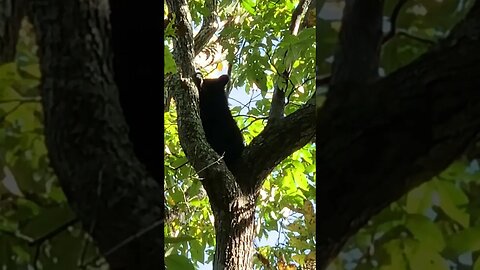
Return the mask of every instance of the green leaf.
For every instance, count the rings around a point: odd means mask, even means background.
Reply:
[[[444,181],[435,181],[434,184],[436,185],[439,196],[440,202],[440,207],[445,213],[447,215],[455,221],[462,225],[465,228],[469,226],[470,220],[470,215],[463,210],[459,209],[456,205],[462,205],[467,204],[468,200],[467,196],[463,192],[463,191],[456,187],[451,183]]]
[[[18,222],[13,220],[7,219],[7,217],[0,216],[0,232],[5,232],[14,233],[18,228]]]
[[[242,0],[241,3],[243,8],[248,11],[251,15],[255,15],[256,14],[255,9],[255,2],[251,0]]]
[[[171,165],[172,167],[177,168],[183,165],[187,162],[188,162],[188,159],[185,157],[180,157],[180,158],[173,160],[175,161],[171,163]]]
[[[177,72],[177,69],[173,56],[167,46],[164,46],[164,75],[171,73],[174,74]]]
[[[293,176],[289,171],[286,175],[281,178],[281,182],[280,186],[283,190],[288,191],[294,191],[297,189]]]
[[[191,261],[183,255],[178,255],[174,254],[169,256],[165,257],[165,265],[167,270],[195,270],[195,268]]]
[[[475,261],[473,265],[473,270],[480,270],[480,255]]]
[[[18,245],[14,245],[13,247],[12,245],[12,250],[17,257],[18,262],[22,263],[29,262],[30,258],[30,254],[29,253],[25,248],[24,246]]]
[[[52,239],[52,243],[55,248],[52,251],[52,257],[57,258],[58,261],[54,262],[53,264],[48,266],[48,269],[73,269],[78,268],[77,266],[82,253],[84,247],[82,239],[84,237],[77,236],[73,236],[71,232],[66,231],[67,233],[59,235]],[[92,248],[90,244],[89,246],[90,254]],[[88,255],[89,258],[92,255]]]
[[[438,252],[443,250],[445,246],[445,241],[442,233],[437,225],[427,218],[423,216],[419,215],[408,215],[406,222],[406,226],[412,233],[417,240],[422,243],[422,245],[430,250],[433,250]]]
[[[408,242],[407,254],[407,258],[409,262],[410,269],[426,269],[445,270],[449,270],[450,268],[446,260],[441,257],[438,253],[429,249],[429,248],[422,245],[414,244],[412,242]]]
[[[67,207],[63,205],[59,205],[51,208],[43,209],[37,216],[33,218],[21,229],[22,233],[36,239],[47,234],[53,230],[51,229],[61,226],[65,223],[72,219],[74,216],[73,212]]]
[[[4,92],[5,88],[9,87],[10,86],[15,82],[19,81],[21,78],[18,73],[17,71],[17,67],[16,63],[11,62],[13,63],[9,63],[1,65],[0,66],[0,93]]]
[[[303,249],[307,249],[311,247],[310,245],[303,240],[298,238],[291,238],[289,241],[289,243],[291,246],[301,250]]]
[[[190,252],[193,260],[203,263],[205,260],[205,246],[203,246],[198,240],[194,240],[189,242],[191,247]]]
[[[446,169],[441,173],[441,176],[444,178],[448,178],[448,179],[452,178],[456,178],[460,175],[462,175],[466,172],[465,171],[469,164],[464,160],[459,160],[455,161]]]
[[[295,262],[301,265],[303,265],[305,262],[306,255],[302,254],[298,254],[300,255],[293,255],[292,258]]]
[[[406,209],[407,213],[414,214],[420,214],[424,213],[426,209],[430,208],[432,205],[432,193],[433,191],[429,183],[425,183],[414,189],[407,194],[406,199]]]
[[[301,171],[294,171],[294,176],[295,182],[297,186],[298,189],[307,190],[308,190],[309,186],[306,175],[303,172],[302,174],[303,170]]]
[[[53,186],[48,194],[48,197],[54,201],[58,203],[64,203],[66,202],[66,198],[64,193],[62,189],[61,188],[57,186]]]
[[[18,205],[16,211],[9,217],[15,220],[21,221],[25,221],[30,219],[38,215],[40,208],[36,203],[23,198],[17,198],[16,202]]]
[[[32,77],[37,80],[39,80],[41,77],[40,68],[38,63],[37,63],[26,66],[22,67],[21,66],[20,70],[25,72],[27,74],[24,74]]]
[[[447,246],[449,250],[454,252],[458,255],[467,252],[480,250],[480,230],[479,226],[474,228],[468,228],[458,233],[452,235],[448,238],[447,242]]]
[[[447,181],[437,180],[433,182],[438,191],[439,195],[440,195],[440,199],[444,198],[449,198],[451,202],[455,205],[464,205],[468,203],[468,197],[460,187],[455,185],[454,183]]]
[[[405,259],[403,248],[403,241],[401,240],[396,239],[389,242],[384,245],[384,248],[389,256],[390,256],[390,264],[380,267],[381,270],[402,270],[407,269],[407,263]]]

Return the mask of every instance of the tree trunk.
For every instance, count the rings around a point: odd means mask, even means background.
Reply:
[[[254,251],[253,246],[253,242],[255,235],[255,199],[241,196],[235,200],[228,212],[221,210],[214,211],[215,220],[216,242],[216,246],[215,255],[213,263],[213,269],[252,269]]]
[[[91,1],[69,0],[39,0],[32,3],[32,15],[39,48],[40,66],[42,75],[41,92],[45,123],[45,134],[50,162],[68,199],[70,205],[81,221],[85,229],[92,237],[112,269],[163,269],[163,232],[162,228],[163,208],[162,189],[152,178],[148,176],[142,165],[135,157],[132,146],[127,135],[127,128],[119,103],[117,89],[113,79],[112,64],[112,54],[110,46],[109,8],[107,0]]]

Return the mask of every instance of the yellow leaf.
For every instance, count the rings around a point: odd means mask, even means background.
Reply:
[[[301,265],[303,265],[304,264],[306,259],[306,255],[302,254],[296,254],[298,255],[293,255],[292,258],[294,261]]]
[[[293,264],[289,264],[286,268],[286,270],[296,270],[297,269],[295,265]]]

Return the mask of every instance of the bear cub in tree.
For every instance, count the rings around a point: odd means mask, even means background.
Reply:
[[[234,162],[241,156],[244,147],[243,138],[241,132],[231,114],[228,104],[227,96],[225,92],[225,87],[229,81],[228,75],[223,75],[215,79],[203,79],[201,74],[197,73],[195,77],[195,82],[199,91],[200,115],[207,141],[211,146],[219,155],[224,156],[224,160],[228,168],[232,171]]]

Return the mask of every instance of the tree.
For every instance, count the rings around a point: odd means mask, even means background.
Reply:
[[[318,107],[317,124],[317,154],[319,185],[317,217],[319,222],[318,235],[319,252],[317,259],[321,269],[325,269],[335,258],[350,238],[363,227],[367,232],[361,233],[349,243],[345,252],[356,246],[361,252],[353,262],[359,269],[373,269],[382,261],[384,269],[450,269],[446,259],[461,263],[457,256],[463,252],[478,250],[473,245],[460,244],[470,236],[476,221],[470,224],[459,206],[468,202],[467,195],[473,187],[466,187],[460,192],[455,189],[451,179],[442,183],[437,178],[455,160],[475,160],[479,126],[479,40],[480,1],[468,1],[467,5],[457,2],[434,3],[427,1],[386,1],[392,31],[384,37],[382,31],[384,1],[351,1],[346,0],[334,63],[331,67],[324,61],[329,52],[319,51],[317,60],[322,74],[330,67],[332,74],[316,82],[322,91],[328,83],[328,94],[318,99],[326,101]],[[413,206],[414,196],[407,197],[406,213],[398,209],[404,205],[400,200],[376,218],[371,218],[412,189],[435,177],[432,186],[421,186],[412,192],[441,192],[440,210],[433,208],[434,213],[446,214],[449,218],[442,217],[434,218],[422,212],[432,205],[431,198],[421,206]],[[339,258],[331,268],[344,269],[346,261]],[[427,19],[423,16],[429,11],[437,14],[442,20]],[[405,52],[405,62],[394,62],[392,57]],[[387,76],[378,77],[379,66],[383,68]],[[423,37],[439,38],[437,43]],[[319,39],[319,48],[328,39]],[[453,14],[444,24],[445,14]],[[411,36],[416,29],[421,36]],[[449,33],[445,33],[458,21]],[[370,220],[377,225],[366,224]],[[444,203],[454,197],[450,204]],[[452,211],[445,210],[448,204]],[[439,31],[428,31],[434,27]],[[381,51],[384,41],[386,47]]]
[[[6,178],[17,185],[24,194],[1,190],[12,200],[6,213],[8,226],[2,227],[1,244],[5,243],[2,263],[8,267],[26,267],[30,264],[39,268],[62,269],[105,267],[98,253],[104,257],[111,269],[157,269],[161,267],[162,233],[160,229],[163,206],[158,183],[150,177],[136,157],[129,141],[123,113],[118,103],[117,91],[130,87],[147,97],[157,96],[143,87],[159,88],[159,80],[155,75],[159,68],[159,7],[150,3],[126,5],[126,1],[113,1],[110,7],[106,1],[71,1],[2,1],[2,24],[7,30],[1,32],[2,69],[1,77],[9,79],[2,86],[6,99],[2,100],[6,105],[2,108],[5,131],[1,130],[7,141],[20,142],[20,146],[7,144],[5,148],[6,156],[4,167]],[[307,143],[314,136],[313,105],[306,105],[302,113],[290,114],[286,119],[299,118],[305,123],[300,130],[306,133],[292,136],[292,126],[282,119],[283,105],[279,98],[278,125],[269,129],[270,134],[287,126],[291,135],[282,137],[270,136],[273,140],[270,144],[278,146],[289,144],[282,152],[272,156],[275,160],[267,159],[263,152],[263,165],[252,173],[267,175],[267,171],[258,171],[281,161],[283,156]],[[312,95],[313,65],[311,61],[302,66],[303,76],[286,76],[298,85],[305,79],[304,92],[296,92],[293,96],[304,102]],[[302,45],[308,57],[299,59],[313,59],[312,30],[300,39],[285,43],[284,54],[289,46]],[[121,56],[130,60],[119,66],[112,59],[111,43],[123,33],[125,49],[120,55],[114,52],[114,60]],[[30,132],[42,142],[32,151],[27,151],[32,139],[26,132]],[[146,108],[156,108],[159,98],[145,98]],[[117,77],[119,72],[138,81],[136,86]],[[262,151],[264,138],[259,136],[253,153]],[[304,153],[311,162],[309,177],[313,177],[311,147]],[[145,115],[145,122],[158,120],[158,114]],[[38,48],[31,42],[24,44],[31,37],[36,37]],[[282,11],[280,19],[290,18],[292,14]],[[244,262],[237,256],[238,262],[247,265],[251,259],[249,255]],[[256,84],[268,82],[266,78],[257,78]],[[142,52],[148,52],[148,57],[134,57]],[[15,207],[21,210],[18,215],[10,214]],[[110,40],[109,22],[115,39]],[[22,46],[13,51],[17,39]],[[18,159],[11,156],[25,150]],[[305,12],[308,4],[296,9]],[[83,232],[76,225],[78,220],[82,224]],[[28,124],[16,124],[20,121],[29,120]],[[291,82],[287,90],[294,93]],[[287,104],[286,109],[291,111],[294,106]],[[288,1],[290,11],[296,8]],[[85,242],[85,233],[92,237]],[[298,63],[289,59],[288,65]],[[303,199],[295,204],[303,206]],[[110,19],[110,8],[115,8]],[[247,224],[251,234],[252,223]],[[308,198],[312,198],[313,192],[309,191]],[[34,26],[30,30],[27,20]],[[66,197],[58,188],[59,183]],[[251,13],[254,7],[247,5]],[[34,57],[37,48],[39,58]],[[123,73],[122,67],[131,73]],[[40,92],[42,104],[38,104]],[[32,185],[40,177],[38,185]],[[247,203],[255,202],[250,197]],[[92,241],[99,250],[91,246]],[[252,214],[254,207],[247,210]]]
[[[314,86],[313,44],[315,31],[305,14],[314,14],[314,3],[307,1],[250,2],[212,1],[199,2],[195,1],[167,1],[169,24],[165,33],[173,55],[174,63],[165,62],[166,66],[176,66],[176,70],[171,70],[169,94],[175,102],[166,115],[167,136],[166,145],[171,152],[166,161],[166,199],[168,210],[166,226],[171,236],[169,250],[177,248],[174,255],[182,254],[204,262],[203,251],[214,243],[205,231],[210,229],[199,226],[195,222],[209,223],[204,220],[209,214],[203,214],[206,198],[200,192],[200,184],[205,189],[214,218],[215,238],[215,254],[213,260],[213,269],[251,269],[254,256],[253,244],[255,236],[255,207],[260,196],[264,199],[276,198],[293,210],[301,209],[303,205],[314,201],[314,173],[311,169],[305,173],[301,171],[302,162],[313,164],[312,150],[315,128],[315,107],[313,98]],[[192,79],[196,70],[205,68],[194,60],[196,55],[220,46],[221,63],[234,80],[233,86],[244,87],[248,93],[260,88],[262,97],[253,108],[246,108],[247,116],[237,118],[248,144],[242,156],[238,172],[230,172],[217,153],[212,150],[206,141],[198,113],[198,94]],[[259,209],[256,222],[262,226],[275,226],[277,217],[268,214],[282,210],[270,207],[268,211]],[[184,171],[174,168],[185,160],[176,140],[175,117],[181,147],[199,179],[191,176],[186,166]],[[261,193],[264,185],[272,192],[271,197]],[[199,27],[201,21],[202,26],[194,39],[192,27]],[[304,146],[303,152],[296,157],[288,157]],[[313,237],[307,246],[309,250],[315,249]],[[289,190],[275,191],[272,186],[290,188]],[[268,259],[257,265],[268,269]],[[297,255],[302,255],[307,248],[297,248]],[[218,65],[206,65],[206,73]],[[315,224],[311,212],[309,225]],[[268,92],[273,96],[272,100],[265,98]],[[272,171],[276,177],[268,178]],[[180,257],[172,256],[172,261]],[[298,183],[306,184],[299,188]],[[293,178],[298,176],[297,184]],[[284,164],[275,169],[284,160]],[[188,215],[187,221],[182,215]],[[266,257],[275,257],[270,253]],[[220,20],[220,27],[215,25]]]
[[[148,74],[159,74],[163,57],[160,50],[161,20],[159,14],[161,7],[160,3],[129,4],[125,1],[113,1],[110,7],[108,1],[7,1],[0,1],[2,29],[0,48],[3,63],[14,61],[6,66],[13,82],[21,81],[25,89],[7,81],[5,96],[13,95],[22,97],[17,100],[22,104],[24,95],[35,103],[34,96],[41,94],[45,143],[48,150],[48,160],[56,175],[71,209],[112,269],[160,269],[163,265],[163,199],[161,186],[147,172],[137,158],[128,136],[128,130],[119,101],[117,89],[128,89],[145,98],[145,106],[151,110],[157,108],[157,114],[144,114],[144,121],[161,121],[161,91],[152,92],[155,87],[160,90],[161,82]],[[67,269],[92,267],[98,260],[95,249],[88,246],[83,233],[75,232],[75,248],[65,247],[66,241],[61,245],[51,241],[55,256],[46,252],[45,241],[30,241],[31,236],[41,234],[24,221],[40,224],[36,218],[41,215],[46,223],[46,217],[66,218],[71,216],[59,191],[53,195],[48,187],[43,193],[45,201],[27,192],[28,197],[18,199],[18,205],[27,205],[30,212],[17,216],[9,215],[6,239],[15,246],[6,246],[5,258],[2,262],[9,266],[32,264],[38,267]],[[18,73],[38,72],[38,66],[31,67],[20,62],[24,50],[19,50],[16,60],[14,51],[24,17],[31,22],[38,46],[39,68],[42,83],[29,85],[18,78]],[[22,175],[18,160],[7,156],[5,167],[11,166],[14,170],[7,175],[18,180],[41,178],[44,185],[48,181],[34,172],[30,175]],[[123,58],[123,64],[112,63],[111,32],[112,28],[120,42],[114,40],[116,45],[123,46],[115,59]],[[34,153],[34,158],[22,156],[21,160],[33,162],[40,160],[42,168],[48,164],[44,153]],[[114,79],[115,75],[126,69],[133,81]],[[17,132],[24,130],[22,126],[15,128],[14,122],[6,121],[4,127]],[[63,212],[58,209],[53,213],[48,211],[54,202],[63,204]],[[148,58],[137,56],[143,49],[149,49]],[[36,245],[38,250],[27,250],[25,242]],[[153,124],[151,130],[161,142],[161,136]],[[153,142],[151,147],[156,147],[158,152],[162,151],[160,143]],[[32,186],[19,186],[28,192],[35,190]],[[13,236],[26,234],[22,243]],[[38,122],[35,123],[33,133],[38,136]],[[61,238],[72,239],[64,236],[70,234],[64,230]],[[51,175],[50,170],[41,176]],[[65,223],[71,226],[75,220]],[[5,119],[11,111],[7,109]],[[156,107],[149,106],[151,101]],[[40,172],[48,171],[44,167]]]

